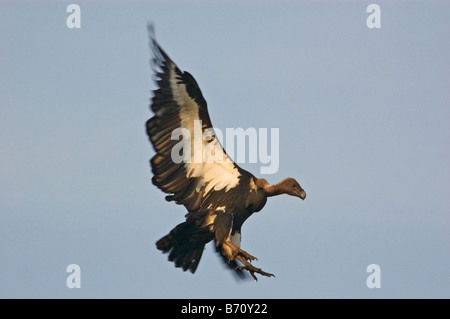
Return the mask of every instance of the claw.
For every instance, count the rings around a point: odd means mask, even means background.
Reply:
[[[247,270],[256,281],[258,280],[255,274],[256,273],[268,277],[275,277],[275,275],[264,271],[249,264],[250,265],[239,266],[235,268],[238,270]]]
[[[249,260],[257,260],[255,261],[259,260],[255,257],[242,250],[237,254],[240,255],[246,259]]]
[[[245,251],[240,249],[233,251],[233,253],[228,260],[229,262],[234,260],[238,256],[240,256],[250,261],[255,260],[257,261],[258,259],[255,257],[251,255]]]
[[[230,241],[225,243],[231,250],[231,256],[229,257],[228,262],[232,261],[236,259],[241,262],[243,266],[239,266],[234,269],[239,270],[248,270],[253,279],[258,280],[255,274],[259,274],[263,276],[270,277],[275,277],[273,274],[265,272],[259,268],[254,267],[250,262],[254,260],[258,260],[257,258],[251,255],[245,251],[241,249]]]

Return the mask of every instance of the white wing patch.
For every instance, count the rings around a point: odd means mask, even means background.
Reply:
[[[189,95],[186,90],[186,86],[178,80],[175,70],[176,66],[172,63],[170,73],[170,83],[174,100],[180,105],[180,119],[181,127],[186,129],[190,132],[191,140],[191,156],[190,161],[184,164],[187,171],[186,177],[201,177],[202,182],[196,185],[196,191],[205,186],[204,197],[210,190],[223,190],[227,191],[236,186],[239,182],[239,176],[241,175],[232,161],[224,151],[218,140],[212,135],[211,130],[208,130],[209,137],[207,141],[203,137],[203,128],[197,123],[201,123],[197,104]]]

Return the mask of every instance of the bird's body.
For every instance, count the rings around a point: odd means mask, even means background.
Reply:
[[[253,213],[261,210],[266,203],[267,197],[285,193],[303,198],[307,195],[294,179],[288,178],[277,184],[271,185],[264,179],[259,179],[240,167],[230,159],[216,138],[209,116],[206,102],[195,79],[187,72],[182,72],[154,40],[153,30],[149,28],[151,49],[154,55],[153,62],[157,78],[158,89],[154,91],[151,108],[155,114],[147,123],[147,134],[157,154],[150,160],[154,176],[151,181],[163,191],[169,194],[165,199],[185,206],[187,210],[186,221],[180,224],[156,243],[158,249],[169,254],[169,260],[174,262],[176,267],[195,272],[202,255],[205,244],[213,240],[218,253],[222,255],[226,264],[242,277],[247,270],[256,280],[255,272],[267,276],[272,276],[249,263],[255,258],[240,248],[241,240],[241,226]]]

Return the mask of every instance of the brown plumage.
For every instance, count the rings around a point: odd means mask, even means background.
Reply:
[[[207,108],[207,104],[195,79],[187,72],[182,72],[156,42],[152,27],[149,25],[150,45],[153,55],[153,64],[158,88],[154,92],[151,108],[155,115],[147,121],[147,133],[156,153],[150,162],[153,174],[152,183],[167,194],[166,199],[185,206],[188,212],[185,221],[178,225],[156,243],[157,248],[168,255],[168,259],[185,271],[195,272],[201,258],[205,244],[214,240],[217,252],[222,256],[226,264],[242,278],[248,273],[256,280],[256,273],[265,276],[273,276],[250,264],[256,258],[241,249],[241,226],[253,213],[262,210],[268,197],[285,194],[305,199],[306,194],[297,181],[292,178],[285,179],[279,183],[271,185],[264,179],[259,179],[240,167],[230,159],[213,134],[209,141],[200,140],[195,140],[195,131],[196,123],[201,123],[201,134],[208,130],[213,131]],[[191,148],[191,154],[184,154],[186,161],[177,162],[172,159],[172,151],[181,140],[172,139],[172,133],[179,128],[185,129],[194,140],[202,144],[202,151],[210,142],[215,152],[223,155],[224,162],[211,161],[207,152],[200,156],[201,161],[196,161],[198,155]]]

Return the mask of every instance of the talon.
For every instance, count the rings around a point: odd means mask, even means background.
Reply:
[[[240,255],[246,259],[249,260],[257,260],[255,261],[259,260],[255,257],[246,252],[247,251],[240,250],[238,253],[238,255]]]
[[[245,270],[249,271],[250,274],[257,282],[258,280],[256,276],[255,273],[268,277],[275,277],[275,275],[264,271],[249,264],[248,265],[240,266],[239,266],[234,269],[239,270]]]
[[[246,270],[249,272],[253,279],[258,280],[255,274],[259,274],[263,276],[270,277],[275,277],[274,275],[269,273],[265,272],[259,268],[254,267],[251,263],[252,260],[258,260],[257,258],[251,255],[239,247],[235,245],[231,242],[227,242],[226,245],[231,249],[231,253],[228,261],[232,261],[236,259],[243,264],[234,268],[237,270]]]
[[[259,260],[255,257],[251,255],[243,250],[239,249],[240,250],[233,251],[232,255],[229,257],[228,262],[233,261],[238,256],[240,256],[244,258],[249,261],[256,260],[256,261]]]

